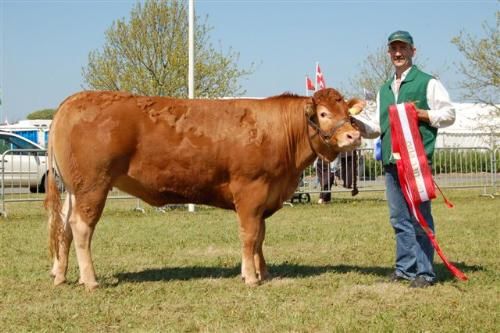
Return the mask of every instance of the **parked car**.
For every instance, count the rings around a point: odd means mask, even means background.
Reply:
[[[47,161],[46,152],[43,147],[19,135],[10,132],[0,131],[0,152],[1,156],[0,163],[0,184],[5,188],[24,188],[28,187],[32,193],[45,193],[45,180],[47,172]]]

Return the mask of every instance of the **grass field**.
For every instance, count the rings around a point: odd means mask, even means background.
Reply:
[[[433,205],[437,228],[437,237],[446,255],[470,277],[468,282],[455,281],[436,257],[438,284],[431,288],[420,290],[409,289],[407,284],[393,284],[382,281],[393,269],[394,242],[382,193],[362,193],[353,199],[346,194],[336,195],[332,204],[323,206],[307,204],[284,208],[268,220],[264,250],[273,279],[257,288],[246,287],[239,277],[240,249],[234,212],[201,207],[193,214],[179,208],[162,213],[146,207],[146,214],[132,211],[136,201],[109,201],[93,240],[93,253],[100,289],[90,294],[77,284],[78,272],[73,248],[68,275],[69,284],[54,288],[48,274],[51,263],[48,257],[45,213],[40,202],[8,205],[9,217],[0,221],[0,331],[5,332],[341,332],[498,332],[500,325],[499,277],[500,261],[500,198],[481,197],[478,190],[447,192],[456,207],[447,209],[440,198]]]

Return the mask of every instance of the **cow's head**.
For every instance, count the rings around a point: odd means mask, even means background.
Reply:
[[[306,105],[306,115],[308,123],[312,147],[321,158],[331,161],[337,156],[339,152],[351,151],[358,147],[361,143],[361,136],[359,131],[352,125],[349,112],[350,108],[362,108],[363,102],[357,99],[352,99],[346,102],[342,96],[337,90],[330,88],[317,91],[312,98],[312,102]]]

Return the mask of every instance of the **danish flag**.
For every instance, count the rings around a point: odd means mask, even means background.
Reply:
[[[318,62],[316,65],[316,82],[318,89],[324,89],[326,86],[326,84],[322,73]]]
[[[307,76],[306,77],[306,90],[309,91],[314,91],[315,89],[315,87],[311,79]]]

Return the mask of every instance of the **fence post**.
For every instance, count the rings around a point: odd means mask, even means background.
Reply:
[[[5,154],[8,152],[4,152],[1,157],[2,158],[1,163],[1,169],[0,169],[2,173],[1,178],[1,191],[0,195],[1,199],[1,208],[0,215],[4,217],[6,217],[5,200],[5,181],[4,183],[5,171],[4,173],[5,167],[4,163],[5,161]]]
[[[498,151],[499,153],[499,148],[493,149],[491,161],[492,165],[492,180],[493,192],[493,196],[498,196],[499,194],[497,190],[497,163],[496,158]]]

